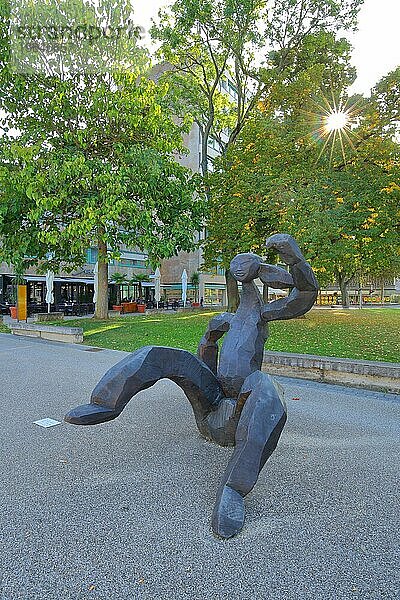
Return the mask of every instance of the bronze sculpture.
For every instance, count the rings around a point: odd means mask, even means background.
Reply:
[[[224,313],[212,319],[199,345],[197,357],[185,350],[152,346],[142,347],[118,363],[107,372],[93,390],[90,403],[73,409],[65,418],[66,422],[82,425],[96,424],[116,418],[135,394],[153,385],[162,378],[169,378],[180,386],[191,403],[198,428],[203,436],[221,445],[234,447],[234,451],[222,478],[213,512],[212,525],[215,535],[224,538],[232,537],[242,529],[245,515],[244,498],[254,486],[262,468],[276,446],[287,418],[286,409],[281,390],[271,377],[261,371],[268,321],[294,318],[304,314],[313,306],[318,292],[318,284],[313,272],[293,238],[286,234],[275,234],[267,240],[266,247],[277,252],[281,261],[289,265],[289,270],[263,263],[260,257],[251,253],[237,255],[231,262],[231,273],[242,285],[241,301],[237,313]],[[257,277],[272,288],[287,288],[291,291],[287,297],[265,304],[254,281]],[[226,333],[218,361],[218,340]]]

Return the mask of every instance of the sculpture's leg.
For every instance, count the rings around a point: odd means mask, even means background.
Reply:
[[[183,390],[191,403],[199,430],[207,437],[211,437],[206,421],[207,416],[218,408],[223,394],[219,381],[209,368],[199,359],[191,353],[184,350],[162,347],[148,346],[141,348],[124,359],[111,368],[102,378],[92,392],[90,404],[78,406],[67,414],[65,420],[70,423],[82,425],[90,425],[111,420],[118,416],[132,397],[140,391],[148,388],[163,378],[168,378],[178,384]]]
[[[247,377],[242,387],[238,401],[238,406],[244,402],[243,407],[235,435],[235,449],[222,479],[213,513],[212,524],[214,533],[220,537],[225,538],[231,537],[241,530],[244,522],[244,497],[252,490],[265,463],[274,450],[276,446],[287,418],[286,409],[282,393],[269,375],[256,371]]]

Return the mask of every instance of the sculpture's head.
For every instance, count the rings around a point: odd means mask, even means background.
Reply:
[[[262,263],[262,259],[258,255],[251,253],[243,253],[238,255],[230,262],[230,269],[231,273],[236,280],[242,282],[250,282],[258,277],[259,270]]]

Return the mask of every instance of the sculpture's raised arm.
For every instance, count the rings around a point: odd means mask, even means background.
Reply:
[[[293,284],[280,287],[294,287],[286,298],[280,299],[266,305],[263,310],[263,318],[267,321],[290,319],[304,314],[314,305],[318,292],[319,286],[311,267],[306,261],[300,249],[294,239],[289,234],[275,234],[268,239],[266,243],[266,249],[275,249],[281,260],[288,265]]]
[[[270,287],[275,288],[291,288],[295,287],[294,281],[292,275],[286,270],[284,268],[268,264],[261,263],[258,274],[259,279],[265,284]]]
[[[197,353],[199,358],[216,374],[217,373],[218,359],[218,346],[217,342],[229,329],[230,323],[233,317],[233,313],[223,313],[218,315],[211,320],[206,331],[199,344]]]

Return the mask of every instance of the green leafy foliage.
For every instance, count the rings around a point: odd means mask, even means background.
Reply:
[[[200,166],[204,176],[219,167],[216,163],[211,170],[210,165],[214,160],[208,149],[210,140],[222,154],[226,154],[235,142],[262,99],[275,103],[280,95],[280,105],[284,108],[284,98],[288,90],[292,98],[299,88],[306,94],[308,80],[318,78],[327,65],[336,71],[335,81],[354,79],[354,70],[348,66],[349,45],[344,39],[331,43],[338,29],[354,29],[362,0],[301,0],[281,0],[271,3],[259,0],[176,0],[168,9],[160,12],[159,21],[152,29],[153,39],[159,43],[159,57],[170,66],[165,71],[165,77],[172,81],[176,90],[175,109],[178,114],[190,114],[199,127],[201,146]],[[236,310],[237,288],[227,272],[228,301],[229,309]],[[232,249],[232,239],[223,233],[221,237],[227,241],[227,255]],[[330,82],[326,82],[326,89],[330,89]]]
[[[139,284],[138,285],[138,290],[139,296],[142,300],[143,298],[143,288],[142,284],[145,282],[149,282],[149,278],[147,274],[142,273],[140,274],[135,274],[128,283],[132,285],[135,283]]]
[[[347,145],[345,157],[339,140],[320,156],[323,140],[316,142],[310,135],[313,126],[308,114],[317,112],[310,93],[310,86],[305,86],[304,79],[294,81],[294,88],[286,87],[286,96],[278,95],[273,104],[268,96],[246,126],[235,144],[222,159],[211,179],[211,207],[205,253],[206,263],[211,266],[219,259],[227,266],[236,253],[251,250],[263,254],[264,240],[275,231],[289,232],[299,241],[317,273],[321,284],[332,283],[335,279],[340,285],[345,303],[348,284],[352,278],[392,276],[400,271],[400,219],[399,204],[400,147],[393,135],[398,125],[398,69],[379,82],[370,100],[364,99],[363,109],[351,134],[354,143]],[[317,78],[312,84],[316,92]]]
[[[199,289],[200,277],[199,272],[195,271],[191,276],[190,278],[190,282],[194,289],[194,293],[195,301],[197,302],[199,301],[198,294]]]
[[[0,82],[3,136],[0,145],[0,259],[13,264],[20,273],[31,264],[38,264],[40,269],[72,269],[85,263],[85,249],[96,243],[99,248],[99,295],[102,299],[102,315],[106,315],[107,266],[109,258],[118,258],[121,243],[147,251],[153,264],[180,251],[192,249],[194,232],[199,229],[204,212],[204,203],[199,192],[199,179],[175,160],[176,153],[185,153],[182,143],[183,125],[176,124],[170,109],[168,85],[155,83],[147,77],[148,64],[143,65],[143,53],[129,69],[95,73],[85,71],[49,74],[38,71],[31,73],[14,73],[9,70],[6,33],[3,29]]]
[[[190,113],[199,126],[202,139],[202,174],[208,173],[207,156],[207,144],[210,136],[215,139],[221,151],[225,152],[235,140],[260,99],[270,93],[272,85],[278,81],[282,83],[313,65],[326,62],[337,63],[337,69],[343,71],[342,76],[354,76],[354,71],[342,60],[344,51],[350,52],[348,44],[344,39],[332,46],[331,37],[338,29],[350,29],[356,27],[356,19],[362,0],[337,1],[305,0],[301,2],[282,0],[269,4],[262,0],[175,0],[169,9],[160,11],[159,21],[152,29],[152,37],[160,44],[159,57],[172,67],[166,70],[166,76],[172,80],[178,91],[175,108],[185,114]],[[227,76],[233,84],[233,93],[228,97],[224,87]]]

